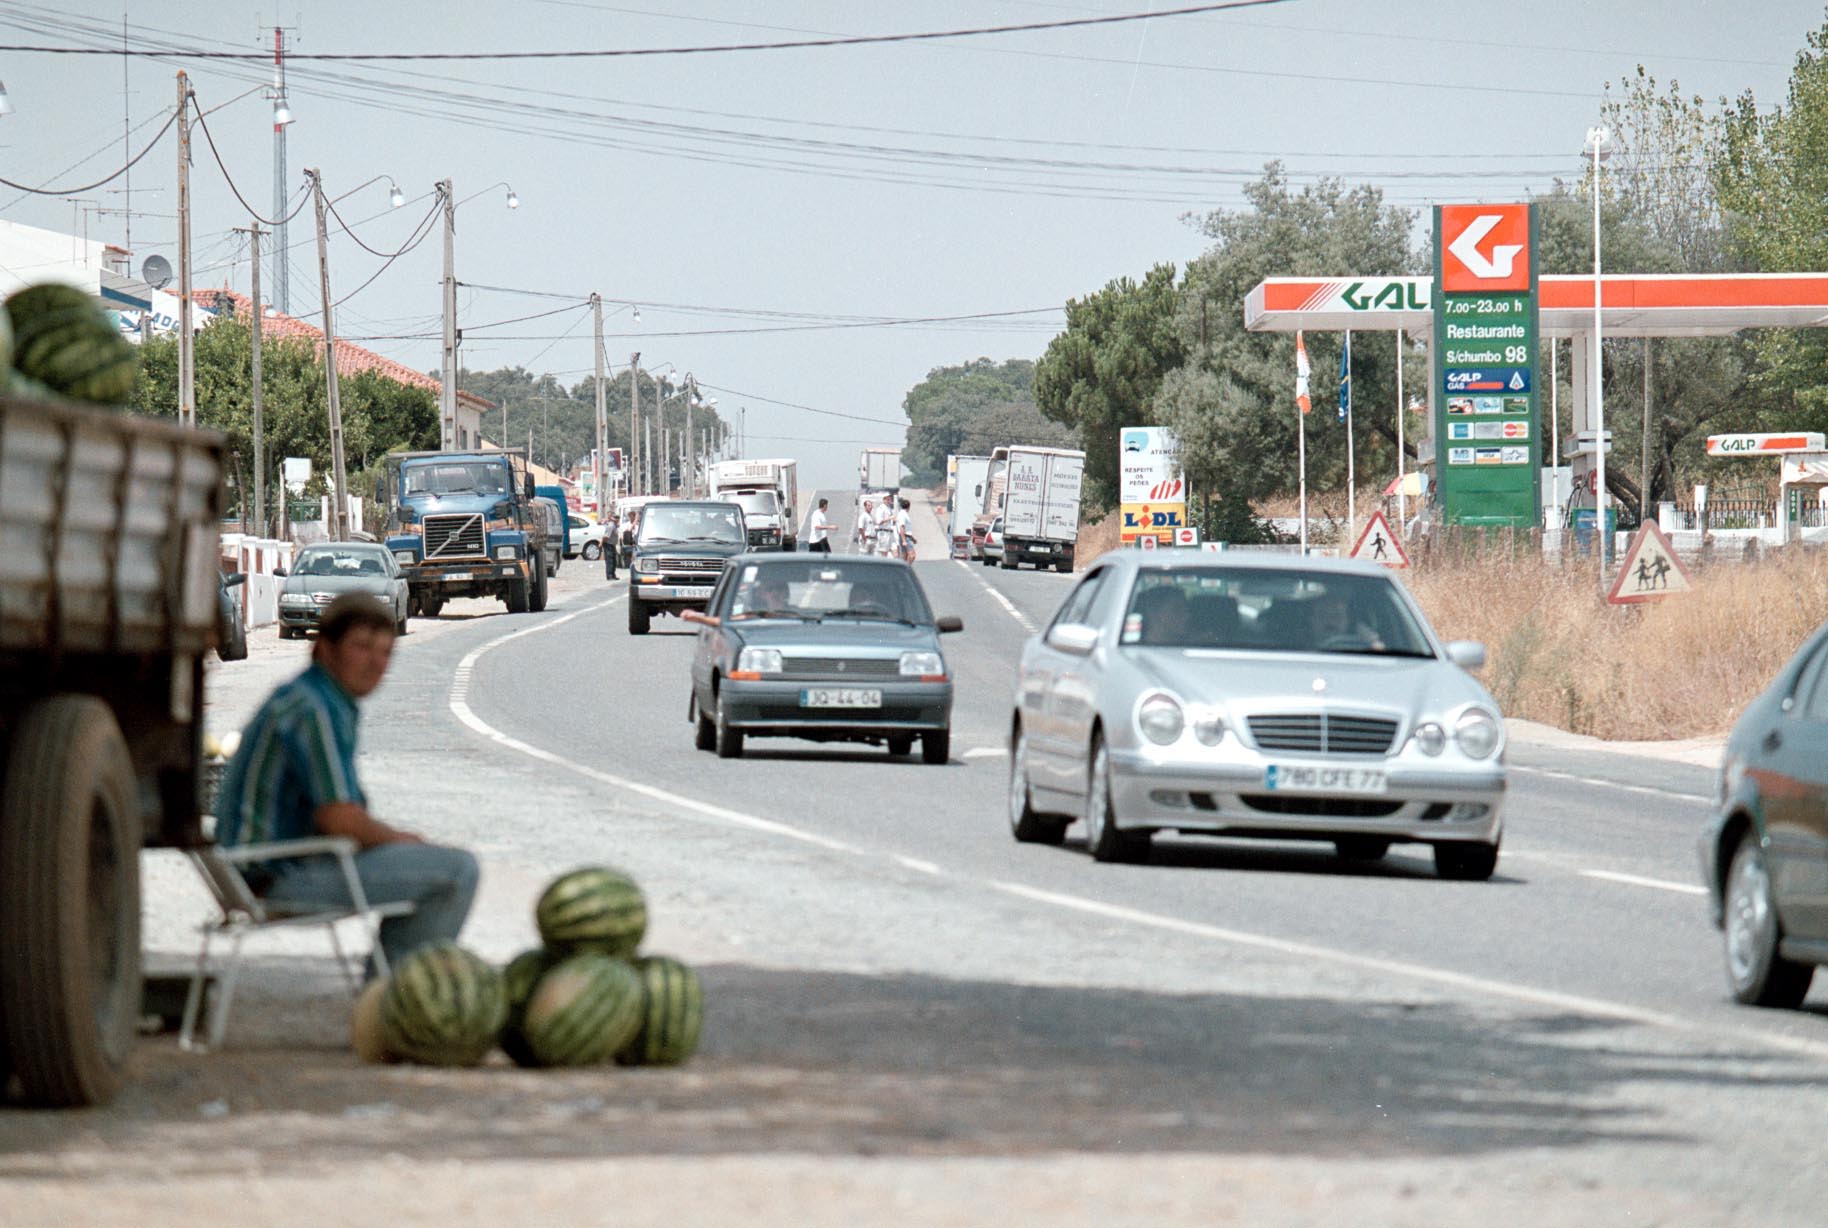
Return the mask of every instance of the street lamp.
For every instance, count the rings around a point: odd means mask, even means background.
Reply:
[[[443,217],[442,363],[440,396],[441,450],[450,451],[457,447],[456,386],[456,353],[459,337],[456,322],[456,280],[454,270],[455,211],[458,205],[499,187],[507,189],[506,206],[511,210],[519,208],[519,197],[505,181],[493,184],[460,202],[454,196],[452,181],[448,178],[437,183],[434,188],[442,203]]]
[[[1606,497],[1606,460],[1603,401],[1603,370],[1600,163],[1609,158],[1612,150],[1609,131],[1604,125],[1588,129],[1583,153],[1589,153],[1593,161],[1592,186],[1593,208],[1594,281],[1592,371],[1592,401],[1595,456],[1595,539],[1598,544],[1599,568],[1602,588],[1605,583],[1608,544],[1605,513]]]

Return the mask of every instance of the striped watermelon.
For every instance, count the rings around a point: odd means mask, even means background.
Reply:
[[[417,950],[397,965],[380,1004],[386,1047],[394,1053],[428,1065],[476,1066],[496,1043],[507,1015],[508,1004],[501,974],[477,956],[451,943],[440,943]]]
[[[508,1015],[500,1037],[500,1044],[505,1053],[519,1066],[532,1066],[538,1064],[522,1030],[526,1007],[539,980],[559,961],[558,957],[543,949],[535,949],[520,954],[503,969],[504,988],[508,1004]]]
[[[677,1065],[688,1059],[697,1047],[703,1023],[703,991],[697,975],[688,965],[662,955],[636,960],[634,966],[643,983],[644,993],[642,1026],[632,1041],[616,1057],[624,1065]]]
[[[536,907],[536,921],[543,942],[550,950],[567,955],[591,952],[617,957],[630,956],[636,951],[647,927],[647,907],[640,889],[628,875],[610,867],[585,867],[560,876],[544,891]]]
[[[357,999],[352,1012],[351,1031],[352,1047],[360,1060],[369,1063],[381,1063],[396,1060],[387,1047],[381,1015],[381,1003],[388,981],[377,979],[367,984]]]
[[[135,348],[124,339],[108,316],[90,296],[70,285],[44,283],[20,289],[5,301],[13,335],[13,365],[22,375],[39,382],[59,395],[101,404],[119,404],[129,399],[140,362]]]
[[[541,977],[527,1005],[522,1030],[537,1063],[546,1066],[585,1066],[609,1062],[629,1043],[643,1024],[643,981],[628,962],[589,952],[566,959]]]

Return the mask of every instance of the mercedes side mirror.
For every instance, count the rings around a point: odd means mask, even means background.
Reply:
[[[1477,641],[1460,640],[1449,642],[1446,646],[1446,654],[1449,661],[1462,668],[1469,671],[1480,669],[1486,664],[1487,656],[1485,645]]]
[[[940,616],[936,622],[937,631],[942,634],[960,632],[965,628],[961,617],[954,615]]]
[[[1068,623],[1055,625],[1047,632],[1046,641],[1054,649],[1074,655],[1087,656],[1095,649],[1099,639],[1098,629],[1085,625]]]

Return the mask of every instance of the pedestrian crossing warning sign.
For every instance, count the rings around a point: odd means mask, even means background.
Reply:
[[[1349,556],[1354,559],[1376,562],[1391,568],[1407,568],[1410,564],[1405,551],[1381,510],[1374,512]]]
[[[1633,538],[1608,594],[1608,602],[1627,604],[1659,600],[1665,597],[1689,591],[1692,584],[1669,540],[1654,522],[1645,522]]]

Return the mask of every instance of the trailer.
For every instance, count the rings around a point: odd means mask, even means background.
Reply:
[[[902,465],[900,449],[872,448],[861,451],[859,462],[860,490],[883,490],[894,491],[899,489]]]
[[[1003,506],[1003,552],[1001,566],[1012,570],[1027,562],[1065,572],[1072,571],[1077,537],[1084,453],[1078,450],[1012,446],[1009,450]]]
[[[953,456],[948,467],[952,479],[948,502],[948,538],[952,557],[961,559],[968,558],[972,524],[981,510],[990,467],[990,458],[985,456]]]

